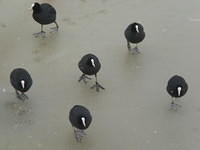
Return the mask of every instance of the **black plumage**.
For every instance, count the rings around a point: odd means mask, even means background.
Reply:
[[[24,93],[28,91],[31,87],[33,83],[32,79],[29,73],[25,69],[21,68],[17,68],[13,70],[10,75],[10,80],[11,84],[15,90],[18,98],[22,100],[27,99],[29,98],[24,94]],[[19,93],[20,91],[21,93],[21,94]]]
[[[183,77],[176,75],[175,75],[169,79],[166,89],[168,93],[173,99],[171,103],[173,105],[178,105],[173,102],[176,100],[174,99],[179,98],[185,95],[188,90],[188,85]]]
[[[33,34],[36,36],[38,36],[40,34],[44,34],[45,32],[43,30],[43,25],[52,24],[50,23],[55,23],[56,27],[52,29],[55,29],[57,31],[59,27],[56,21],[56,11],[54,7],[47,3],[44,3],[40,4],[36,2],[32,5],[33,12],[32,16],[34,20],[40,24],[41,24],[41,32]]]
[[[96,81],[95,85],[94,85],[91,87],[92,89],[96,87],[96,89],[98,92],[100,88],[102,89],[106,89],[100,85],[97,80],[97,74],[101,68],[101,64],[99,60],[96,55],[91,54],[87,54],[83,56],[80,61],[79,60],[78,66],[82,73],[83,73],[79,80],[79,83],[82,79],[83,80],[85,84],[86,82],[87,84],[86,79],[92,79],[86,76],[87,75],[95,75]]]
[[[75,137],[78,142],[81,142],[83,136],[85,135],[84,130],[88,128],[90,125],[92,121],[92,117],[89,110],[85,107],[80,105],[76,105],[70,110],[69,115],[69,119],[71,123],[74,128]]]
[[[91,123],[92,119],[92,117],[89,111],[86,107],[79,105],[75,105],[70,111],[69,115],[69,119],[73,127],[75,127],[79,129],[84,130],[88,128]],[[81,120],[81,117],[85,117],[85,122],[86,126],[84,126]]]
[[[128,50],[132,51],[131,50],[131,45],[130,43],[136,44],[135,48],[134,49],[135,51],[139,53],[139,51],[137,45],[139,43],[143,41],[145,37],[145,34],[143,26],[141,24],[134,22],[136,23],[133,23],[129,25],[128,26],[125,30],[124,34],[127,41],[127,44]]]

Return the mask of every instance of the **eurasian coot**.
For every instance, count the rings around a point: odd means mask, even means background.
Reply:
[[[171,109],[172,108],[178,109],[177,108],[176,106],[180,106],[179,104],[175,104],[175,99],[178,98],[179,98],[185,95],[188,89],[188,85],[183,77],[176,75],[175,75],[169,79],[167,86],[167,88],[166,88],[168,93],[172,98],[171,107],[172,105]]]
[[[96,81],[96,82],[91,88],[91,89],[96,88],[96,91],[99,92],[99,89],[106,89],[100,85],[97,80],[97,74],[99,71],[101,67],[101,65],[98,58],[95,55],[91,54],[88,54],[84,55],[81,59],[78,64],[79,68],[83,74],[82,75],[79,79],[79,83],[82,79],[84,82],[85,83],[87,83],[86,79],[92,79],[86,76],[87,75],[95,75]]]
[[[141,24],[134,22],[136,23],[133,23],[129,25],[128,26],[125,31],[124,34],[127,41],[127,46],[129,51],[131,51],[132,50],[131,48],[131,44],[129,43],[133,43],[136,44],[135,48],[133,50],[136,51],[138,54],[139,52],[139,48],[138,50],[137,44],[144,40],[145,36],[145,34],[143,26]]]
[[[38,37],[40,35],[45,35],[45,32],[43,30],[43,25],[52,24],[50,23],[55,23],[56,27],[52,28],[53,29],[56,31],[57,31],[59,27],[56,21],[56,11],[54,7],[47,3],[44,3],[40,4],[36,2],[32,4],[32,8],[33,12],[32,16],[34,20],[40,24],[41,24],[41,32],[37,33],[34,33],[34,36]]]
[[[28,99],[29,98],[25,95],[25,91],[26,93],[30,88],[31,87],[33,82],[31,77],[29,73],[25,69],[21,68],[17,68],[13,70],[10,75],[10,80],[11,84],[15,90],[16,92],[17,98],[21,99],[22,100]],[[21,93],[21,94],[19,93],[20,91]]]
[[[84,135],[85,135],[84,130],[88,128],[90,126],[92,119],[92,117],[88,109],[83,106],[79,105],[76,105],[70,110],[69,115],[69,119],[71,123],[74,128],[75,137],[77,141],[77,142],[81,142]]]

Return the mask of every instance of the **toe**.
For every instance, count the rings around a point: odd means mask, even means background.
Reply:
[[[96,87],[96,91],[99,92],[99,87]]]

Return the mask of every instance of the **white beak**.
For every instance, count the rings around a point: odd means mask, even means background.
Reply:
[[[85,118],[86,117],[81,117],[82,122],[84,126],[85,127],[86,127]]]
[[[94,59],[91,59],[92,66],[95,67]]]
[[[139,33],[139,29],[138,25],[135,25],[135,26],[137,33]]]
[[[27,9],[32,10],[32,8],[33,8],[35,4],[34,3],[31,5],[32,6]]]
[[[23,89],[25,88],[25,81],[23,80],[21,80],[21,84]]]
[[[178,96],[180,96],[182,88],[180,87],[177,88],[178,92]]]

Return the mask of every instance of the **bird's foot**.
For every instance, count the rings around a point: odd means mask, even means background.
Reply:
[[[23,93],[19,94],[20,93],[16,92],[17,96],[17,98],[23,101],[26,101],[24,100],[29,99],[27,95]]]
[[[178,109],[178,108],[182,107],[182,106],[173,102],[171,104],[170,110],[172,110],[177,111]]]
[[[96,91],[99,92],[101,88],[103,90],[104,90],[106,89],[97,82],[90,88],[92,89],[96,88]]]
[[[49,29],[53,30],[49,33],[53,33],[58,32],[58,27],[53,27]]]
[[[40,31],[42,32],[35,33],[32,35],[36,37],[34,38],[40,37],[45,38],[46,37],[46,33],[44,31]]]
[[[81,82],[83,80],[84,83],[87,84],[87,80],[86,82],[87,79],[90,80],[92,79],[84,74],[82,74],[78,81],[79,82]]]
[[[74,128],[74,133],[76,141],[80,143],[82,142],[82,138],[87,134],[83,131],[85,130],[75,129]]]
[[[30,98],[25,94],[24,93],[20,94],[23,95],[21,96],[28,100]]]
[[[127,47],[130,52],[132,50],[130,44],[128,44]]]
[[[136,46],[132,49],[138,54],[140,53],[140,52],[138,47]]]

